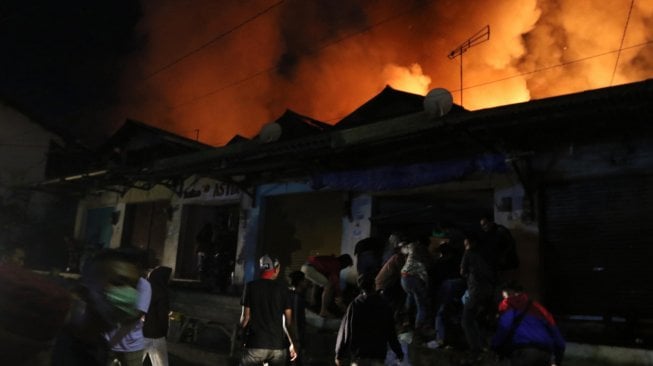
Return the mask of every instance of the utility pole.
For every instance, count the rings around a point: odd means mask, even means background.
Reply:
[[[491,26],[487,25],[477,32],[471,37],[449,52],[448,57],[449,59],[453,59],[459,56],[460,58],[460,102],[461,108],[463,105],[463,54],[470,48],[474,46],[489,40],[490,38],[490,27]]]

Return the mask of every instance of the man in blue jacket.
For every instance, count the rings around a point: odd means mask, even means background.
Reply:
[[[565,349],[565,342],[551,314],[539,303],[530,299],[519,284],[512,282],[504,286],[502,293],[504,298],[499,307],[500,318],[497,331],[492,340],[492,348],[501,355],[509,357],[512,366],[533,366],[537,365],[546,366],[554,365],[561,366]]]

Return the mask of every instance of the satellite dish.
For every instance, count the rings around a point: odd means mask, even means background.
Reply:
[[[281,137],[282,129],[281,125],[275,122],[271,122],[264,125],[261,129],[258,136],[259,140],[264,143],[268,143],[277,141]]]
[[[431,118],[441,117],[448,113],[451,109],[453,104],[453,98],[451,93],[447,90],[443,88],[435,88],[428,92],[428,93],[425,97],[423,104],[424,104],[424,109]]]

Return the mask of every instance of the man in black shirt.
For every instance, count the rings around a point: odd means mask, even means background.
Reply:
[[[265,255],[260,260],[261,278],[247,283],[241,301],[242,308],[241,325],[245,332],[245,349],[242,356],[241,365],[245,366],[262,365],[266,363],[270,366],[281,366],[286,364],[286,352],[284,344],[284,337],[288,338],[290,345],[289,349],[291,361],[297,357],[294,347],[293,337],[290,336],[292,313],[288,287],[281,282],[276,280],[280,269],[280,264],[277,260]]]
[[[347,356],[351,357],[352,364],[383,366],[387,351],[389,345],[396,355],[397,359],[401,361],[404,355],[395,330],[393,314],[391,309],[384,299],[375,291],[374,282],[374,277],[367,274],[358,277],[358,284],[362,292],[349,306],[342,320],[336,341],[335,362],[337,366],[343,365],[343,359]]]
[[[496,272],[495,267],[488,263],[479,244],[478,236],[473,233],[467,233],[465,241],[465,252],[462,259],[460,273],[466,279],[467,285],[467,289],[466,293],[463,297],[463,309],[461,323],[469,348],[469,357],[462,362],[462,364],[473,364],[480,361],[482,349],[486,346],[484,337],[481,331],[478,319],[479,315],[494,307],[493,299],[496,282]]]

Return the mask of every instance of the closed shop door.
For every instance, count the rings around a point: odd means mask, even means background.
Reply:
[[[93,247],[97,249],[104,248],[108,248],[110,244],[112,236],[112,220],[114,211],[114,207],[104,207],[100,208],[95,208],[87,210],[85,230],[83,239],[84,239],[85,244]]]
[[[121,246],[126,247],[130,246],[149,251],[159,260],[163,259],[163,254],[167,232],[168,213],[167,209],[169,206],[169,201],[157,201],[151,202],[132,204],[127,205],[126,210]]]
[[[622,315],[653,315],[653,219],[653,177],[628,176],[630,177],[608,178],[550,185],[544,192],[542,226],[545,299],[555,312],[562,314],[594,315],[599,316]]]

